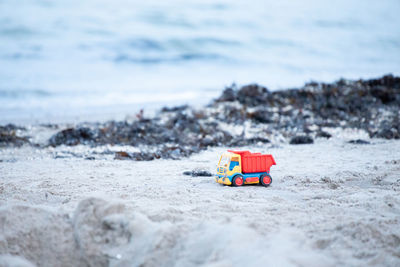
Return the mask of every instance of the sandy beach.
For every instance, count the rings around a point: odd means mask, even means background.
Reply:
[[[275,1],[182,0],[94,0],[28,1],[0,0],[0,267],[308,267],[353,266],[400,267],[400,0]]]
[[[373,139],[370,144],[349,144],[345,138],[334,138],[329,140],[321,139],[310,145],[253,145],[249,150],[273,154],[278,164],[270,170],[274,181],[270,187],[255,186],[230,187],[217,184],[212,177],[194,177],[182,175],[183,171],[198,169],[214,172],[219,156],[226,148],[213,148],[180,160],[158,160],[150,161],[112,160],[106,156],[94,160],[53,157],[58,152],[67,150],[81,151],[88,149],[82,146],[36,149],[31,147],[9,148],[0,151],[1,195],[0,223],[0,250],[2,254],[17,255],[0,257],[5,266],[104,266],[336,266],[397,266],[400,262],[400,193],[400,141]]]
[[[400,262],[400,123],[399,118],[400,78],[388,74],[380,78],[367,80],[340,80],[332,84],[310,83],[298,89],[271,92],[265,87],[253,84],[241,87],[229,87],[206,106],[197,109],[187,105],[161,108],[153,117],[142,112],[132,115],[121,121],[86,122],[66,124],[6,125],[0,127],[0,266],[274,266],[398,266]],[[216,182],[214,178],[220,155],[228,149],[243,150],[272,154],[277,164],[271,168],[272,183],[268,188],[260,185],[225,186]]]

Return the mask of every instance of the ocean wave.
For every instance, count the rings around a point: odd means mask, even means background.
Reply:
[[[53,94],[45,90],[39,89],[0,89],[0,98],[9,98],[13,99],[20,98],[26,98],[37,97],[41,98],[44,97],[48,97],[52,95]]]
[[[183,53],[178,55],[169,57],[137,57],[124,54],[117,55],[113,60],[118,63],[126,62],[140,64],[150,64],[169,63],[173,63],[193,61],[209,61],[224,60],[228,60],[224,56],[216,54],[187,53]]]

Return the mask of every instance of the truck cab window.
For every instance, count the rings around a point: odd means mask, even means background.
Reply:
[[[234,168],[235,167],[239,165],[239,162],[237,161],[231,161],[230,164],[229,169],[231,172]]]
[[[229,158],[225,156],[222,156],[220,162],[220,166],[223,166],[221,167],[227,166],[229,162]]]

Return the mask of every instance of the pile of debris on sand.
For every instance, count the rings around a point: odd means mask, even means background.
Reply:
[[[119,152],[115,155],[115,159],[151,160],[158,158],[180,158],[213,146],[242,146],[256,143],[285,142],[292,144],[312,143],[316,137],[331,138],[330,128],[353,128],[363,130],[372,138],[400,139],[400,77],[388,75],[378,79],[351,81],[342,79],[331,84],[312,82],[299,89],[280,90],[271,92],[265,87],[254,84],[238,88],[234,85],[225,89],[220,97],[201,109],[194,109],[188,106],[182,106],[161,109],[153,118],[141,118],[131,121],[111,121],[104,123],[85,123],[61,130],[50,138],[47,145],[55,147],[60,145],[73,146],[80,144],[91,146],[112,145],[126,145],[144,148],[138,153]],[[20,145],[29,142],[22,129],[10,125],[0,128],[0,145]]]
[[[28,137],[23,135],[26,130],[26,128],[17,126],[12,124],[8,124],[4,126],[0,126],[0,147],[5,147],[11,145],[16,146],[18,147],[23,145],[29,143]]]
[[[234,87],[226,89],[214,105],[221,103],[240,103],[240,105],[224,106],[224,113],[232,114],[231,121],[242,121],[249,119],[255,122],[270,124],[275,130],[283,131],[288,136],[301,132],[315,136],[328,136],[322,132],[322,127],[335,127],[364,129],[372,137],[391,139],[400,139],[400,123],[399,119],[400,97],[400,78],[388,75],[379,79],[351,81],[342,80],[329,84],[312,82],[299,89],[294,89],[271,92],[266,88],[258,85],[249,85],[238,89]]]

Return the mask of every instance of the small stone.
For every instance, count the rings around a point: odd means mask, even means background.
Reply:
[[[176,112],[185,110],[189,108],[189,106],[187,105],[180,105],[182,106],[168,107],[163,107],[161,110],[161,112]]]
[[[378,131],[378,132],[373,135],[373,137],[375,137],[387,139],[400,139],[400,132],[398,131],[394,128],[385,128]]]
[[[354,144],[369,144],[371,143],[365,140],[359,139],[354,139],[356,140],[351,140],[347,143]]]
[[[254,138],[250,138],[246,139],[247,143],[253,144],[260,143],[270,143],[270,140],[266,138],[262,137],[252,137]]]
[[[312,137],[308,136],[297,136],[293,137],[290,141],[290,144],[296,145],[299,144],[310,144],[314,143],[314,139],[313,141]]]
[[[210,177],[214,175],[208,171],[204,170],[202,170],[194,169],[196,170],[188,171],[183,172],[183,174],[188,176],[197,177],[199,176]]]
[[[322,131],[319,131],[317,132],[316,137],[320,137],[329,139],[330,138],[333,136],[329,133],[321,130]]]
[[[116,152],[115,155],[114,159],[122,160],[131,159],[132,159],[132,156],[128,153],[124,151],[118,151],[120,152]]]
[[[90,128],[86,127],[79,127],[77,128],[69,128],[61,131],[52,136],[49,141],[49,145],[54,146],[54,147],[60,145],[64,144],[68,146],[74,146],[80,144],[88,144],[89,142],[93,142],[93,140],[95,136],[95,134]]]

